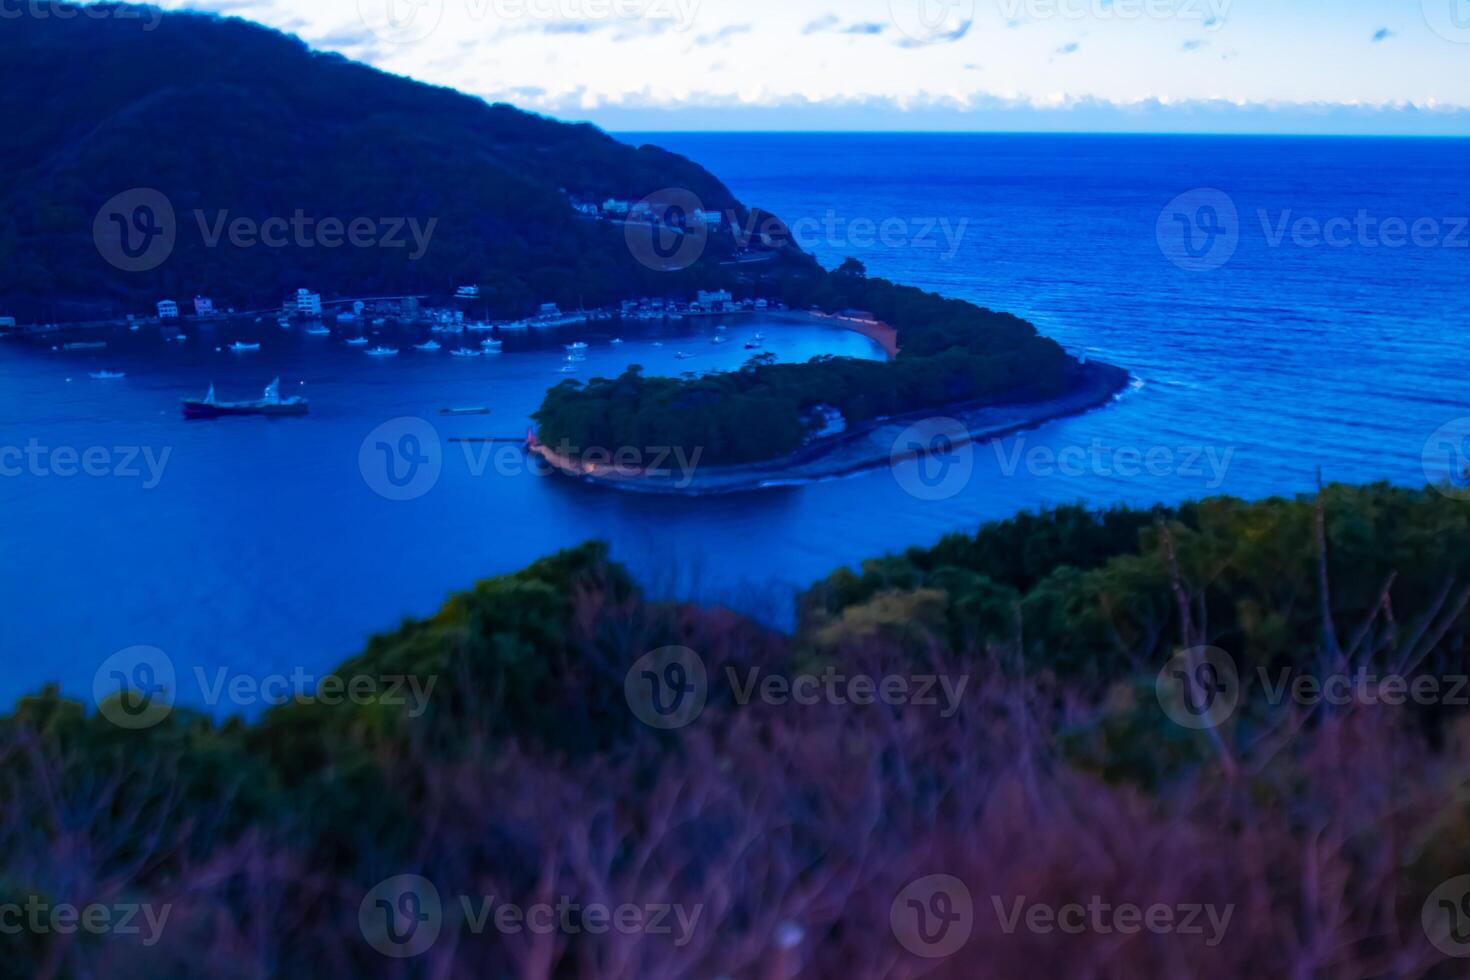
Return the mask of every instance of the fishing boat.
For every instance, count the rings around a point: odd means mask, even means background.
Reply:
[[[345,339],[345,343],[350,346],[364,346],[369,342],[367,337],[363,336],[358,336]]]
[[[465,348],[451,350],[451,356],[463,358],[475,358],[481,356],[481,352],[477,350]]]
[[[276,378],[265,390],[263,397],[257,401],[231,403],[218,401],[212,384],[202,400],[185,399],[181,402],[185,419],[198,419],[252,415],[277,416],[300,416],[308,414],[308,403],[304,398],[296,397],[284,399],[280,396],[280,381]]]
[[[490,352],[500,352],[503,348],[503,342],[498,340],[486,339],[481,342],[481,347]]]
[[[441,350],[442,346],[438,342],[431,339],[423,344],[415,345],[416,350],[428,352],[435,352]]]
[[[444,408],[440,410],[440,415],[448,417],[471,416],[482,416],[490,414],[490,409],[487,407],[465,407],[461,408]]]
[[[397,356],[399,352],[398,349],[379,346],[366,351],[368,356],[377,357],[390,357]]]
[[[124,372],[114,372],[103,370],[102,371],[91,373],[90,377],[95,380],[107,380],[120,379],[126,376]]]
[[[229,350],[237,352],[259,351],[261,348],[261,343],[245,343],[240,341],[236,341],[230,345]]]

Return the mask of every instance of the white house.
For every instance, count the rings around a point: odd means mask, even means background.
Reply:
[[[703,210],[698,213],[704,224],[711,229],[718,229],[722,226],[723,220],[723,216],[721,212],[717,210]]]
[[[728,290],[710,291],[699,290],[697,300],[698,304],[707,309],[716,310],[733,301],[732,295]]]
[[[157,312],[160,319],[177,319],[179,316],[179,308],[176,301],[168,300],[164,300],[157,303]]]
[[[320,294],[313,293],[304,288],[297,291],[295,304],[297,314],[304,316],[320,316],[322,312],[322,303]]]
[[[476,285],[466,285],[458,287],[456,294],[456,298],[463,299],[477,299],[480,295],[480,288]]]
[[[631,206],[629,202],[615,199],[609,199],[602,204],[602,211],[611,214],[627,214]]]
[[[214,311],[212,300],[209,298],[201,296],[196,296],[193,302],[196,316],[206,316],[213,315]]]

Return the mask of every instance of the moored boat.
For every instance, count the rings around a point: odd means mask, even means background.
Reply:
[[[237,352],[243,352],[258,351],[262,348],[260,343],[245,343],[240,341],[236,341],[230,345],[229,350]]]
[[[380,346],[366,351],[366,355],[374,357],[393,357],[398,355],[399,351],[395,348],[391,348]]]
[[[102,371],[91,373],[90,377],[95,380],[105,380],[120,379],[126,376],[124,372],[115,372],[103,370]]]
[[[481,352],[477,350],[465,348],[460,348],[451,351],[451,356],[463,358],[475,358],[481,356]]]
[[[440,415],[448,417],[467,416],[482,416],[490,414],[490,409],[487,407],[464,407],[460,408],[444,408],[440,410]]]
[[[442,345],[432,339],[422,344],[415,345],[416,350],[428,352],[436,352],[442,349]]]
[[[297,397],[282,399],[279,390],[280,382],[277,378],[265,390],[264,395],[260,400],[243,402],[221,402],[217,400],[213,384],[203,399],[182,399],[183,416],[187,419],[197,419],[253,415],[276,416],[300,416],[308,414],[308,402],[303,398]]]
[[[363,346],[369,343],[368,337],[363,336],[358,336],[345,339],[345,343],[350,346]]]

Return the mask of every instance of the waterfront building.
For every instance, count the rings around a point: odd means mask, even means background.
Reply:
[[[201,296],[196,296],[193,302],[196,316],[208,316],[213,315],[214,311],[212,300],[209,298]]]
[[[157,303],[157,312],[160,319],[177,319],[179,316],[179,308],[177,302],[172,300],[164,300]]]

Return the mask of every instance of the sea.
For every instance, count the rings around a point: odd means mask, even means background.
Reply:
[[[1460,466],[1470,425],[1470,140],[1029,135],[621,133],[618,138],[682,153],[708,167],[743,201],[782,216],[798,243],[830,266],[854,256],[872,273],[1022,316],[1077,354],[1126,367],[1135,380],[1112,405],[989,443],[821,483],[691,500],[611,492],[535,472],[506,440],[522,439],[545,389],[570,377],[610,376],[637,362],[650,374],[736,368],[756,332],[779,359],[882,355],[865,337],[833,327],[771,323],[759,318],[627,323],[508,335],[503,354],[468,360],[412,349],[423,335],[373,337],[400,349],[398,357],[376,359],[332,336],[250,320],[185,326],[185,343],[149,331],[109,331],[105,350],[55,351],[50,343],[0,339],[0,703],[53,683],[86,700],[120,651],[154,647],[177,669],[177,700],[219,714],[252,713],[252,704],[219,702],[220,679],[319,676],[404,619],[432,614],[451,593],[588,539],[605,540],[651,596],[732,607],[778,629],[792,625],[795,594],[833,571],[1028,510],[1067,503],[1147,505],[1224,494],[1252,499],[1311,492],[1319,479],[1421,486]],[[178,403],[215,385],[220,398],[254,398],[274,378],[312,403],[308,418],[183,422]],[[587,342],[586,359],[564,374],[565,344]],[[491,414],[443,417],[441,409],[484,406]],[[231,352],[233,341],[260,342],[260,351]]]

